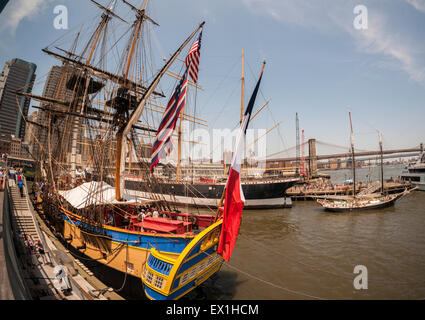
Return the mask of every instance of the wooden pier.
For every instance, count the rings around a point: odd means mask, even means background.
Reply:
[[[123,298],[99,281],[87,267],[73,257],[70,253],[55,237],[35,211],[30,201],[25,182],[23,195],[21,196],[14,179],[6,179],[6,184],[4,190],[0,192],[0,300],[122,300]],[[31,236],[34,241],[40,240],[45,250],[46,261],[40,261],[41,256],[35,252],[30,253],[27,249],[20,245],[19,235]],[[66,272],[71,287],[70,291],[64,292],[56,287],[60,284],[56,272],[57,267],[63,268]]]
[[[308,185],[299,185],[294,186],[286,191],[286,194],[291,197],[291,199],[295,201],[306,200],[314,200],[319,197],[332,196],[338,196],[351,195],[353,192],[353,185],[335,185],[330,184]],[[403,191],[407,188],[409,189],[412,187],[411,184],[406,184],[389,181],[384,183],[384,191],[389,194],[398,193]],[[375,192],[380,189],[380,182],[373,182],[368,184],[362,183],[356,184],[356,190],[358,190],[358,194],[370,194]]]

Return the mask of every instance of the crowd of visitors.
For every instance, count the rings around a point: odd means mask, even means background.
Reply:
[[[6,170],[2,168],[0,168],[0,191],[3,191],[5,187],[6,175]]]
[[[40,182],[34,182],[32,185],[32,191],[34,198],[35,201],[37,201],[37,196],[40,196],[41,199],[42,194],[46,187],[47,183],[48,182],[42,181]]]
[[[143,206],[138,209],[137,218],[138,216],[138,221],[144,221],[142,220],[146,217],[159,217],[159,213],[156,209],[149,206]]]
[[[48,257],[46,253],[43,245],[40,240],[35,241],[30,233],[26,234],[18,233],[18,249],[21,256],[23,256],[27,266],[30,268],[34,269],[36,265],[46,264],[50,263]]]
[[[19,187],[21,197],[25,196],[24,195],[24,181],[23,168],[12,167],[8,169],[0,168],[0,191],[3,191],[5,187],[7,175],[8,175],[11,180]]]
[[[121,212],[114,214],[112,210],[105,213],[105,219],[104,223],[107,225],[124,227],[129,226],[130,221],[132,217],[137,217],[137,222],[143,222],[144,218],[149,217],[167,217],[165,213],[161,215],[158,210],[158,209],[152,206],[148,205],[139,205],[129,209],[125,210],[124,216]]]

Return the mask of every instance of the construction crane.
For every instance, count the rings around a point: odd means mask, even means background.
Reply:
[[[297,176],[299,174],[300,166],[300,143],[299,124],[299,120],[298,113],[296,113],[296,172]]]

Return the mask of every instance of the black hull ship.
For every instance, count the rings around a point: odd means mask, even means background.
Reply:
[[[182,205],[217,208],[219,204],[221,196],[225,187],[225,182],[219,183],[198,182],[192,183],[182,183],[172,182],[168,183],[164,182],[156,184],[151,184],[143,179],[135,177],[129,177],[125,178],[125,190],[130,194],[138,197],[152,199],[165,198],[166,201],[175,205]],[[290,188],[300,180],[296,178],[288,178],[279,180],[263,181],[258,180],[242,182],[242,187],[246,201],[244,209],[256,209],[279,208],[290,207],[292,204],[291,199],[286,194],[286,190]]]

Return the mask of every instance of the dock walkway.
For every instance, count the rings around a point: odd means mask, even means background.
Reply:
[[[91,283],[87,280],[94,275],[78,261],[71,256],[49,232],[48,228],[42,225],[41,220],[34,213],[34,209],[28,195],[25,183],[22,197],[14,180],[8,178],[5,191],[0,193],[0,300],[27,300],[31,299],[44,300],[96,300],[119,299],[119,296],[107,288],[99,281]],[[42,261],[42,256],[34,251],[31,255],[29,249],[19,242],[19,236],[31,236],[35,244],[38,240],[44,246],[46,261]],[[64,291],[59,288],[64,282],[58,278],[55,268],[65,268],[71,289]],[[4,234],[8,234],[8,241],[3,241]]]
[[[314,200],[320,198],[325,198],[344,199],[352,197],[353,189],[353,185],[336,185],[323,187],[312,185],[296,185],[286,191],[287,195],[291,197],[294,201],[301,200]],[[381,183],[377,181],[365,184],[356,184],[357,196],[362,197],[367,197],[381,190]],[[413,187],[411,184],[399,183],[391,181],[386,181],[384,184],[384,190],[386,194],[391,194],[403,192],[405,189],[409,189]]]
[[[14,296],[13,289],[11,283],[11,279],[12,277],[9,272],[8,265],[10,265],[7,244],[7,218],[5,221],[4,210],[5,205],[4,200],[5,193],[0,190],[0,300],[9,300],[14,299],[15,295]]]

